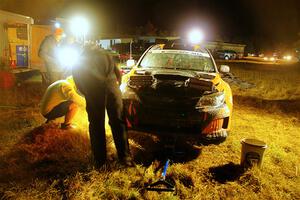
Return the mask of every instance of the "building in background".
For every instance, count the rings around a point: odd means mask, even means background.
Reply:
[[[53,25],[35,25],[34,20],[30,17],[0,10],[0,64],[3,66],[9,66],[12,68],[27,68],[43,70],[44,64],[42,60],[38,56],[39,47],[44,38],[52,32]],[[105,49],[115,50],[125,60],[129,58],[129,54],[131,51],[131,56],[137,59],[151,44],[163,43],[168,41],[179,40],[180,37],[145,36],[138,35],[134,36],[122,35],[124,36],[113,36],[110,34],[106,34],[94,39],[98,45]],[[246,45],[221,42],[209,42],[207,41],[202,44],[213,53],[219,50],[226,50],[235,51],[239,58],[243,56]],[[68,21],[58,17],[55,21],[60,22],[63,26],[67,26]],[[67,28],[63,27],[68,35],[69,30]]]

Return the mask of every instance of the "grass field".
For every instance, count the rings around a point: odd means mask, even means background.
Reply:
[[[196,142],[177,143],[177,149],[178,153],[168,171],[167,179],[176,184],[176,193],[161,193],[145,191],[144,186],[159,179],[164,155],[162,145],[158,139],[146,134],[130,133],[130,148],[137,164],[136,168],[124,168],[116,162],[116,153],[107,126],[110,164],[98,171],[94,170],[91,164],[86,115],[83,110],[77,117],[77,122],[81,128],[75,131],[64,131],[57,129],[55,124],[43,126],[44,119],[40,116],[38,104],[44,89],[38,84],[27,83],[10,91],[0,91],[0,199],[174,199],[300,199],[300,104],[300,65],[284,66],[258,65],[250,64],[230,63],[231,70],[234,74],[242,79],[255,84],[257,86],[247,90],[241,89],[233,84],[234,102],[232,129],[227,140],[219,145],[202,145]],[[254,168],[244,171],[240,166],[240,140],[246,137],[261,139],[268,144],[261,169]]]

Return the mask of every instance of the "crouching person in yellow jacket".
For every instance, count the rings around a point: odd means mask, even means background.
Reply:
[[[79,106],[85,107],[85,99],[77,93],[77,90],[72,75],[65,80],[59,80],[50,85],[47,89],[42,99],[41,104],[41,114],[47,119],[46,123],[47,123],[60,117],[65,117],[64,123],[61,124],[61,128],[64,129],[75,128],[75,125],[71,124],[73,119],[78,110]]]

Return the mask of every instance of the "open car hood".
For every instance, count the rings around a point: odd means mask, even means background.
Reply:
[[[161,96],[188,97],[197,97],[201,96],[205,92],[215,92],[215,87],[214,80],[216,77],[216,73],[208,73],[189,70],[162,69],[137,69],[130,77],[128,82],[128,86],[133,89],[138,93],[142,95],[146,93],[150,93]]]

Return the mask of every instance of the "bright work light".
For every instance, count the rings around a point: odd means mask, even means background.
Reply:
[[[59,22],[55,22],[54,27],[57,28],[61,28],[61,24]]]
[[[75,49],[70,47],[66,47],[58,50],[57,55],[59,62],[60,63],[62,67],[69,68],[74,66],[79,60],[79,52]]]
[[[202,31],[197,29],[192,30],[188,35],[188,38],[191,43],[194,44],[198,44],[202,42],[204,38],[204,35]]]
[[[73,34],[79,37],[85,37],[85,36],[88,32],[89,28],[89,24],[87,20],[88,19],[86,19],[82,17],[76,17],[71,20],[71,27],[70,27]]]

